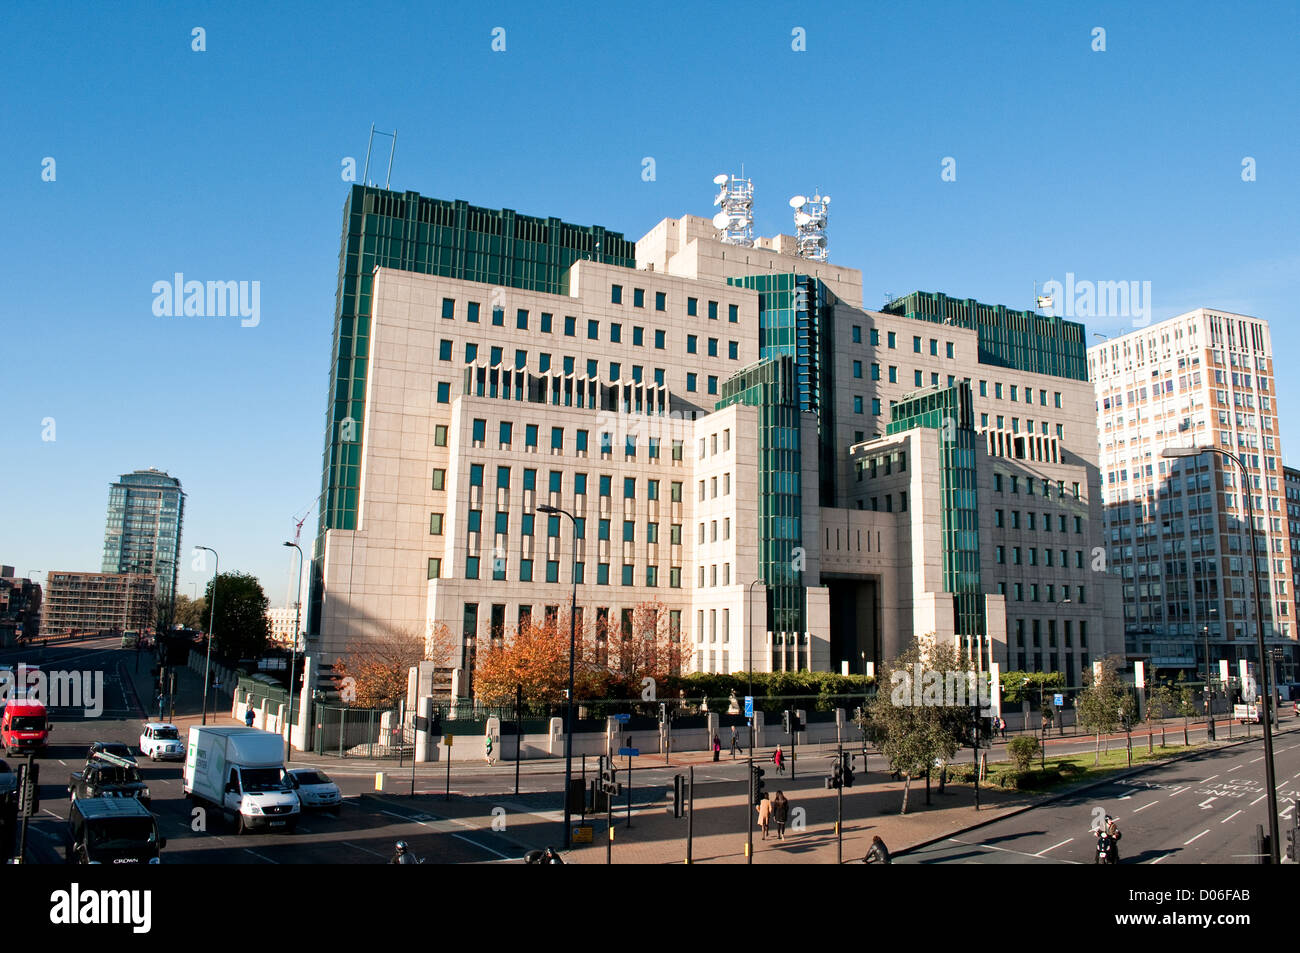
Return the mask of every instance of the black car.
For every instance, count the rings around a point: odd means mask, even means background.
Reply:
[[[68,788],[69,798],[74,801],[79,799],[108,797],[137,799],[147,805],[150,801],[150,793],[135,764],[108,753],[97,753],[82,771],[71,773]]]
[[[160,863],[160,849],[166,847],[166,839],[160,835],[154,815],[136,800],[124,798],[97,798],[74,801],[70,809],[65,841],[65,861],[71,864],[117,864]]]
[[[135,764],[136,757],[129,747],[124,743],[116,742],[96,741],[89,746],[86,757],[86,763],[90,764],[98,753],[105,753],[110,754]]]

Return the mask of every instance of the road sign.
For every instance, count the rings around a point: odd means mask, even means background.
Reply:
[[[591,844],[593,841],[593,827],[590,825],[579,825],[573,827],[572,831],[571,842],[575,844]]]
[[[618,713],[613,716],[618,722],[623,723],[627,723],[630,719],[630,714],[626,713]]]
[[[746,718],[753,718],[754,710],[754,696],[745,696],[744,701],[744,714]]]
[[[632,747],[623,747],[618,750],[619,757],[620,756],[634,757],[639,755],[639,749]]]
[[[1053,704],[1058,707],[1063,707],[1063,693],[1055,693],[1053,697]]]

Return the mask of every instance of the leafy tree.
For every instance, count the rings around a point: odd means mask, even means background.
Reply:
[[[208,621],[206,598],[196,600],[184,595],[178,595],[173,619],[175,624],[178,624],[187,629],[201,631],[205,629]]]
[[[1193,688],[1186,683],[1186,674],[1180,671],[1175,688],[1175,700],[1176,712],[1183,717],[1184,739],[1184,746],[1190,746],[1189,736],[1188,718],[1198,713]]]
[[[1017,670],[1003,673],[1000,680],[1006,702],[1018,704],[1027,699],[1032,702],[1038,702],[1047,694],[1067,687],[1064,674],[1059,672],[1026,672]]]
[[[410,669],[421,661],[431,660],[442,667],[450,663],[452,652],[452,642],[448,626],[436,622],[426,636],[412,629],[391,624],[381,628],[377,634],[347,646],[346,655],[336,661],[333,671],[340,678],[351,678],[355,694],[349,702],[357,707],[376,708],[394,707],[407,693]]]
[[[221,574],[209,582],[205,595],[206,605],[212,605],[213,589],[216,588],[216,605],[212,636],[223,653],[232,660],[258,657],[265,651],[269,638],[269,623],[265,614],[269,603],[257,578],[241,571]]]
[[[1147,718],[1149,726],[1153,720],[1158,721],[1161,732],[1161,747],[1166,747],[1165,718],[1174,713],[1175,709],[1175,700],[1173,691],[1167,681],[1155,682],[1153,679],[1148,693],[1147,710]]]
[[[1099,764],[1101,749],[1101,734],[1115,730],[1121,723],[1125,708],[1122,701],[1128,696],[1122,689],[1117,671],[1119,663],[1115,657],[1108,657],[1102,660],[1099,677],[1085,672],[1085,690],[1078,696],[1077,709],[1080,727],[1096,732],[1095,765]]]
[[[934,676],[941,686],[945,675],[952,672],[962,676],[972,668],[968,658],[947,644],[935,644],[927,640],[924,650],[915,643],[883,668],[884,686],[867,705],[858,725],[873,739],[893,770],[904,778],[904,793],[900,814],[906,814],[912,778],[927,774],[936,760],[946,762],[952,759],[968,735],[971,717],[969,705],[944,705],[949,699],[922,692],[921,704],[916,704],[916,693],[912,689],[916,665],[920,665],[926,684]]]
[[[1008,742],[1007,751],[1009,757],[1015,765],[1018,771],[1023,772],[1029,770],[1032,761],[1039,756],[1040,744],[1037,738],[1032,735],[1020,735]]]

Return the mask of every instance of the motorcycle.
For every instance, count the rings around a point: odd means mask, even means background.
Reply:
[[[1117,845],[1113,836],[1106,832],[1099,832],[1097,839],[1097,847],[1095,859],[1095,864],[1118,864]]]

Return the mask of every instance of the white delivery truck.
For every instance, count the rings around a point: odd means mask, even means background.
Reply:
[[[294,830],[301,810],[299,798],[286,782],[284,776],[284,739],[278,734],[241,726],[192,726],[189,731],[183,782],[184,794],[193,801],[207,804],[221,810],[226,819],[236,824],[239,833],[252,829]]]

